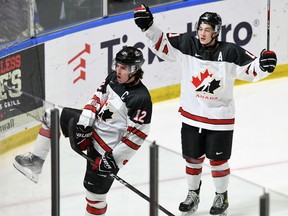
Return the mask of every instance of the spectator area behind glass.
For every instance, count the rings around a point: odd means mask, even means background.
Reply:
[[[141,5],[143,1],[137,0],[109,0],[105,1],[101,0],[0,0],[0,50],[7,48],[35,36],[43,35],[52,31],[57,31],[87,22],[109,16],[113,16],[133,11],[137,6]],[[172,0],[146,0],[145,3],[151,7],[155,6],[167,4],[178,1]]]

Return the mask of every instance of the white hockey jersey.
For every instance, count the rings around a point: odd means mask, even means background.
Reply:
[[[218,42],[218,47],[210,51],[202,45],[196,37],[189,33],[180,34],[178,33],[164,33],[154,24],[148,30],[144,32],[149,41],[149,46],[152,51],[165,61],[180,61],[182,69],[180,104],[179,111],[181,115],[181,119],[184,123],[201,128],[212,130],[233,130],[235,117],[235,109],[233,91],[235,79],[238,79],[253,82],[265,78],[270,73],[261,71],[259,64],[259,59],[247,51],[236,44],[225,42]]]
[[[93,97],[85,106],[78,123],[85,126],[92,126],[94,130],[92,135],[93,137],[93,143],[96,150],[103,155],[104,153],[113,151],[113,156],[119,168],[126,164],[131,157],[135,154],[149,134],[152,111],[152,103],[149,91],[146,88],[140,80],[139,84],[131,86],[118,83],[115,70],[109,74],[103,84],[98,88]]]

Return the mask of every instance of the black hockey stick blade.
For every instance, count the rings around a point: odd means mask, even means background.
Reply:
[[[75,122],[73,117],[69,122],[68,129],[69,139],[71,147],[74,151],[91,163],[94,164],[94,160],[87,155],[83,152],[77,147],[77,143],[75,139]],[[151,203],[151,198],[146,195],[127,182],[118,176],[118,175],[111,173],[110,176],[134,192],[138,195],[143,198],[150,203]],[[169,216],[176,216],[156,202],[155,204],[155,205],[164,213]]]

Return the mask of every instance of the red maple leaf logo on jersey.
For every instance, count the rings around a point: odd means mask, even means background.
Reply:
[[[193,75],[192,79],[192,83],[196,88],[200,85],[201,85],[202,82],[208,77],[212,77],[212,74],[209,74],[208,69],[207,69],[202,73],[201,71],[200,75],[200,79],[199,76],[194,77]]]
[[[200,77],[198,76],[192,76],[192,80],[191,83],[196,87],[196,91],[208,92],[209,93],[214,93],[214,90],[220,87],[220,82],[219,80],[215,80],[215,78],[213,78],[213,74],[210,74],[207,68],[205,71],[200,73]]]

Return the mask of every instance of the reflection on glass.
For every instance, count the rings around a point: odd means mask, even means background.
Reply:
[[[21,33],[26,30],[29,26],[29,2],[25,0],[0,0],[0,45],[20,38],[21,37]]]
[[[102,10],[103,6],[101,0],[44,0],[46,1],[40,0],[36,0],[37,13],[39,20],[40,25],[46,30],[49,30],[61,27],[65,25],[69,25],[77,23],[91,19],[98,18],[102,16]]]

